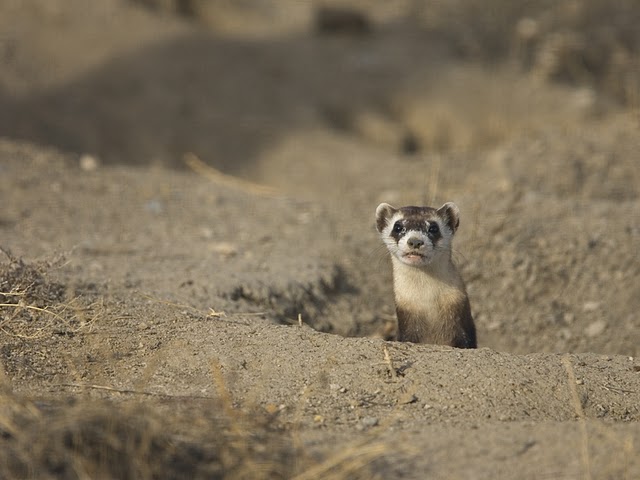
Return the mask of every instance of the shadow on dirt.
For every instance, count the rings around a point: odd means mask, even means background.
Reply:
[[[0,129],[6,136],[57,147],[64,150],[94,155],[107,164],[159,164],[182,167],[184,152],[193,152],[208,163],[229,173],[239,174],[248,169],[261,149],[289,130],[328,124],[336,129],[348,129],[354,112],[363,107],[385,109],[391,95],[405,79],[414,64],[407,59],[437,55],[438,48],[418,29],[386,27],[367,35],[309,35],[271,40],[222,39],[206,33],[195,33],[147,48],[116,59],[71,84],[44,93],[21,98],[0,98]]]

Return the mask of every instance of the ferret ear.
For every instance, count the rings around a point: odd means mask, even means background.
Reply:
[[[446,202],[437,212],[444,220],[448,227],[451,229],[452,233],[455,233],[459,226],[459,218],[460,214],[459,209],[455,204],[451,202]]]
[[[394,215],[397,209],[386,203],[381,203],[376,210],[376,225],[378,232],[382,233],[382,232],[387,225],[388,220]]]

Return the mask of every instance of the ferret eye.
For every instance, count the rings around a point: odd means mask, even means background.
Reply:
[[[430,224],[428,229],[428,233],[432,234],[436,234],[439,233],[440,230],[438,224],[434,223]]]
[[[392,231],[396,234],[402,233],[404,230],[404,228],[401,222],[400,223],[399,221],[394,224]]]

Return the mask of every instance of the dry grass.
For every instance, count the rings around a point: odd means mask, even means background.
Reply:
[[[311,457],[292,441],[290,434],[279,429],[276,422],[277,412],[271,414],[260,407],[236,409],[218,363],[212,360],[212,380],[217,392],[217,397],[163,395],[141,389],[127,389],[101,385],[74,383],[57,384],[71,393],[51,398],[26,397],[14,394],[0,362],[0,478],[11,480],[24,478],[57,479],[107,478],[130,479],[227,478],[235,479],[320,478],[372,478],[369,466],[384,450],[384,445],[361,442],[335,458],[319,459]],[[0,316],[0,334],[33,344],[61,329],[82,328],[106,313],[105,306],[95,305],[80,309],[81,299],[65,302],[65,286],[48,280],[47,273],[56,262],[27,263],[2,250],[7,260],[0,265]]]
[[[181,397],[150,398],[145,393],[106,388],[105,393],[113,398],[99,400],[81,395],[62,400],[38,400],[18,396],[11,392],[5,378],[0,396],[0,478],[11,480],[27,478],[50,479],[112,478],[125,479],[168,479],[191,478],[268,479],[289,478],[306,479],[317,478],[356,479],[375,478],[370,467],[374,461],[388,453],[389,445],[366,438],[325,459],[314,459],[294,445],[289,434],[278,429],[273,415],[258,411],[250,412],[234,408],[219,371],[213,377],[219,391],[219,398]]]
[[[279,192],[274,188],[264,185],[258,184],[242,179],[238,177],[226,174],[216,169],[210,165],[204,162],[194,154],[189,152],[183,155],[183,162],[196,173],[209,180],[215,183],[224,185],[248,194],[265,197],[271,197],[278,196]]]
[[[19,304],[19,303],[28,304],[41,308],[52,303],[56,303],[64,298],[65,289],[63,285],[48,281],[45,274],[52,268],[60,265],[65,259],[61,258],[50,262],[43,262],[32,264],[27,264],[23,260],[12,255],[10,251],[0,248],[0,252],[5,258],[5,262],[0,264],[0,303]]]
[[[66,479],[89,478],[145,479],[156,478],[286,478],[290,474],[292,466],[292,452],[288,450],[283,436],[272,433],[268,426],[256,423],[239,425],[237,418],[227,418],[220,410],[219,404],[214,401],[200,401],[200,406],[191,402],[189,411],[178,405],[171,405],[173,413],[168,416],[166,406],[148,402],[127,402],[99,401],[78,397],[66,402],[37,403],[5,392],[0,399],[0,477],[8,479],[27,478],[62,478]]]
[[[0,378],[0,479],[36,478],[40,479],[55,478],[69,479],[96,478],[138,479],[219,478],[247,479],[286,478],[292,474],[294,453],[284,435],[272,427],[272,415],[250,416],[234,409],[219,371],[214,376],[218,390],[218,398],[161,396],[142,391],[121,389],[92,385],[73,396],[51,399],[26,398],[13,393],[6,378]],[[106,398],[95,399],[95,388]]]
[[[579,390],[577,385],[583,385],[580,389],[585,389],[583,382],[577,378],[570,354],[564,354],[561,359],[567,378],[567,384],[574,413],[580,428],[580,453],[581,472],[580,477],[585,479],[600,478],[603,472],[610,478],[632,478],[630,471],[634,450],[634,442],[633,435],[629,434],[622,435],[614,430],[609,424],[598,422],[589,422],[582,403],[588,402],[588,392]],[[608,444],[614,446],[612,450],[617,451],[617,454],[610,454],[598,457],[599,452],[592,446],[592,438],[603,437]]]
[[[591,462],[589,451],[589,435],[584,412],[577,388],[577,380],[571,362],[569,355],[562,356],[562,362],[566,372],[567,376],[568,385],[575,414],[580,422],[581,438],[581,458],[583,469],[583,477],[587,480],[592,479]]]
[[[64,284],[48,279],[48,274],[51,269],[59,268],[64,261],[64,257],[49,261],[26,263],[23,259],[14,257],[9,251],[0,248],[6,259],[5,263],[0,263],[0,333],[26,340],[31,340],[54,333],[63,334],[73,334],[93,323],[99,317],[92,313],[103,311],[100,304],[86,304],[78,298],[67,298],[67,290]]]

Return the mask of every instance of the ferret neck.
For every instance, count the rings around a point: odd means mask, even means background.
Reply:
[[[393,273],[394,277],[403,276],[407,276],[417,280],[425,276],[431,277],[432,280],[435,280],[451,286],[460,286],[461,280],[456,268],[452,263],[450,256],[441,255],[427,266],[412,266],[404,263],[394,256],[392,256]]]

